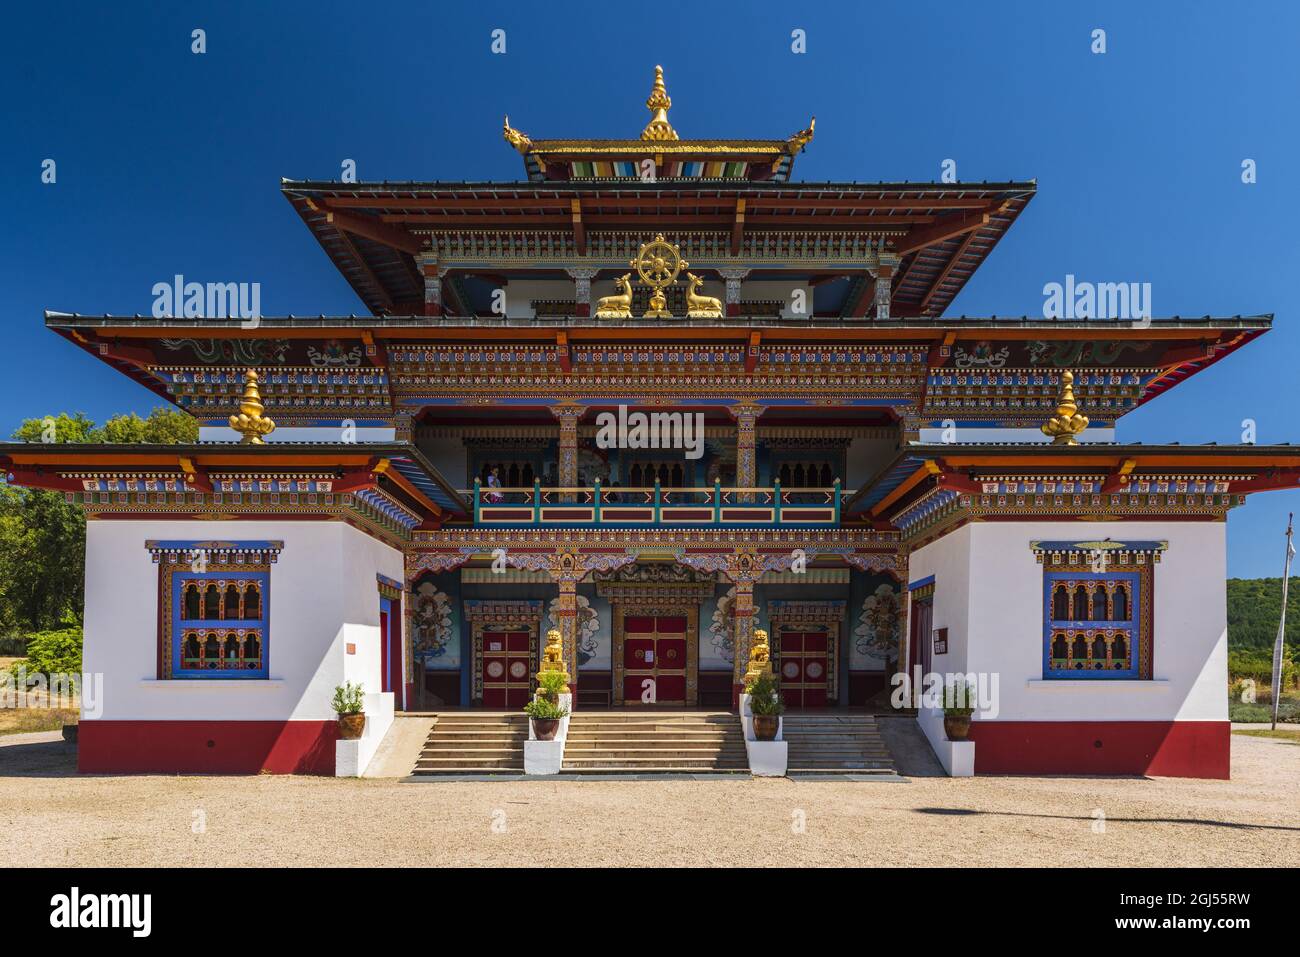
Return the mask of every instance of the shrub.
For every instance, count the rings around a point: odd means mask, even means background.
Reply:
[[[568,709],[545,698],[539,697],[527,703],[523,710],[530,718],[541,719],[561,719],[569,714]]]
[[[773,676],[768,673],[762,673],[747,687],[747,692],[750,696],[750,708],[753,715],[766,716],[774,716],[782,714],[784,710],[784,705],[778,694],[776,682]]]
[[[350,682],[346,682],[340,686],[336,686],[332,703],[333,710],[340,716],[358,714],[363,712],[364,700],[364,690],[362,684]]]
[[[564,693],[569,685],[564,672],[549,671],[538,673],[536,677],[538,688],[538,692],[551,701],[556,701],[559,694]]]
[[[946,717],[969,717],[976,710],[977,694],[976,686],[972,683],[967,683],[964,690],[964,697],[955,682],[946,686],[944,693],[944,701],[943,712]]]
[[[60,630],[37,632],[28,637],[26,647],[26,658],[12,664],[10,670],[15,676],[20,668],[24,668],[29,676],[39,673],[48,677],[52,674],[73,674],[79,677],[82,671],[82,655],[83,633],[79,626]]]

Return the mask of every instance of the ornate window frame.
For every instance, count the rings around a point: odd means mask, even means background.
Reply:
[[[159,569],[159,612],[158,679],[163,680],[266,680],[269,676],[270,636],[270,567],[277,559],[284,542],[258,541],[147,541],[146,546]],[[219,647],[211,665],[187,665],[186,643],[192,636],[203,645],[215,638]],[[192,585],[200,589],[199,617],[187,616],[186,589]],[[258,596],[258,617],[244,618],[246,595],[255,589]],[[206,593],[213,586],[217,588],[218,616],[206,616]],[[232,618],[226,614],[226,599],[232,586],[239,597],[238,613]],[[243,666],[248,641],[256,639],[258,655],[255,666]],[[233,640],[233,658],[224,646]],[[208,661],[201,651],[198,661]]]
[[[1042,679],[1049,680],[1151,680],[1153,673],[1153,612],[1154,568],[1168,542],[1105,542],[1031,542],[1031,547],[1044,568],[1043,585]],[[1055,596],[1063,589],[1069,616],[1057,618]],[[1095,602],[1100,595],[1106,603],[1106,618],[1094,618]],[[1125,593],[1124,617],[1115,616],[1118,594]],[[1126,656],[1117,663],[1115,649],[1122,640]],[[1076,661],[1075,649],[1081,649],[1084,656]],[[1097,654],[1098,649],[1105,653],[1104,664]],[[1053,649],[1064,649],[1065,655],[1055,654]],[[1076,604],[1082,592],[1082,606]]]

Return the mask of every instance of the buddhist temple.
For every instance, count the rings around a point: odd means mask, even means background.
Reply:
[[[197,445],[3,444],[0,459],[11,483],[60,491],[87,513],[85,669],[104,676],[104,711],[79,726],[82,771],[338,772],[332,690],[347,680],[363,684],[375,735],[398,713],[511,715],[533,698],[548,631],[558,629],[573,715],[664,713],[735,722],[757,630],[779,686],[794,768],[801,719],[824,730],[824,717],[897,714],[900,678],[966,674],[997,692],[971,724],[975,773],[1096,773],[1227,777],[1225,541],[1227,514],[1250,494],[1300,483],[1300,448],[1117,443],[1118,419],[1269,332],[1271,316],[1132,319],[950,316],[963,287],[1021,216],[1031,216],[1036,183],[867,183],[850,156],[838,182],[800,182],[793,171],[801,152],[817,148],[815,120],[800,115],[770,139],[722,138],[672,121],[671,75],[656,67],[642,113],[638,90],[627,91],[626,139],[547,139],[532,135],[525,102],[510,104],[501,148],[519,153],[516,182],[280,182],[281,196],[357,294],[355,316],[119,316],[47,311],[46,328],[199,420]],[[522,769],[514,739],[498,741],[425,770]],[[942,711],[908,696],[901,708],[942,751]],[[571,741],[561,774],[625,766],[585,756]],[[647,755],[639,770],[696,766]]]

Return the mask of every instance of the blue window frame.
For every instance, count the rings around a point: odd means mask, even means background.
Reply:
[[[1043,678],[1105,680],[1139,678],[1143,637],[1141,631],[1143,600],[1141,577],[1138,572],[1093,573],[1085,567],[1070,571],[1044,572]]]
[[[269,572],[228,570],[200,572],[179,569],[171,571],[171,677],[187,679],[264,679],[268,677],[268,652],[269,618],[268,598]]]

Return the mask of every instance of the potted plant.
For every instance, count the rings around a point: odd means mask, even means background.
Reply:
[[[959,696],[956,684],[949,685],[945,690],[944,703],[944,728],[949,741],[964,741],[968,738],[971,721],[971,715],[975,709],[976,689],[974,685],[967,683],[964,696]]]
[[[524,711],[530,718],[536,740],[543,741],[553,741],[558,731],[560,721],[569,714],[568,709],[544,697],[539,696],[524,706]]]
[[[537,674],[537,695],[549,701],[554,704],[558,704],[560,694],[565,693],[568,689],[568,675],[562,671],[542,671]]]
[[[762,673],[755,678],[748,687],[747,692],[750,696],[750,709],[752,713],[755,738],[761,741],[770,741],[775,740],[779,727],[779,716],[784,712],[784,706],[778,694],[775,680],[770,673]]]
[[[332,707],[338,716],[339,738],[345,740],[352,740],[361,738],[365,726],[364,701],[364,687],[358,683],[346,682],[335,688]]]

